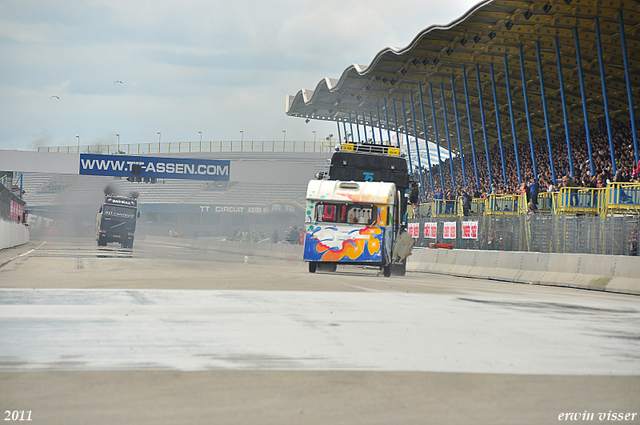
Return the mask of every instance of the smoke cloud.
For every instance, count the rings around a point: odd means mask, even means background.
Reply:
[[[103,191],[106,196],[112,195],[117,196],[117,188],[111,185],[107,185],[107,187],[106,185]]]

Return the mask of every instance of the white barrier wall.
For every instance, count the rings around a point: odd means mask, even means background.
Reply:
[[[510,282],[559,286],[635,294],[640,294],[640,258],[619,256],[580,254],[556,254],[529,252],[487,251],[432,249],[420,248],[414,250],[407,263],[407,270],[411,271],[436,273],[476,278],[498,280]]]
[[[17,223],[2,221],[0,219],[0,249],[10,248],[16,246],[29,242],[29,232],[27,227]]]

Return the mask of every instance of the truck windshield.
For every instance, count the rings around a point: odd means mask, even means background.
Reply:
[[[316,221],[321,222],[348,223],[353,223],[369,225],[376,222],[377,211],[375,205],[349,204],[339,204],[321,203],[316,206]]]
[[[103,209],[103,217],[116,218],[130,220],[134,220],[136,215],[135,213],[136,209],[121,206],[113,205],[105,205]]]

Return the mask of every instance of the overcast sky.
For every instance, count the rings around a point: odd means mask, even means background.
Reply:
[[[368,65],[379,51],[389,46],[406,47],[422,29],[434,24],[448,24],[469,10],[478,0],[313,0],[144,0],[0,0],[0,149],[35,149],[40,146],[75,146],[80,135],[80,145],[116,143],[116,133],[120,133],[120,143],[158,142],[160,130],[162,141],[199,141],[201,130],[203,141],[240,140],[240,130],[244,130],[244,140],[282,140],[286,129],[286,140],[313,140],[313,129],[318,139],[337,132],[335,123],[312,121],[306,125],[303,119],[285,116],[285,95],[294,95],[301,89],[313,89],[323,77],[339,78],[346,67],[353,63]]]

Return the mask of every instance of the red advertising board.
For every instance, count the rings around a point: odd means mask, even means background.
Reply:
[[[477,239],[478,237],[478,222],[476,221],[464,221],[462,224],[462,238],[465,239]]]
[[[444,225],[443,238],[446,239],[456,239],[456,222],[445,222]]]
[[[436,239],[437,237],[437,223],[435,222],[426,222],[424,225],[424,232],[425,238]]]

